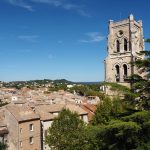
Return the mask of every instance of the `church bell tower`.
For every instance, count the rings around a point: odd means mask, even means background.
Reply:
[[[108,44],[107,48],[108,52],[107,59],[106,57],[105,64],[105,81],[108,82],[116,82],[123,85],[130,87],[130,83],[127,82],[126,78],[131,75],[134,74],[140,74],[135,66],[131,65],[131,61],[132,62],[138,58],[143,59],[144,56],[139,56],[137,53],[144,50],[144,46],[143,33],[142,21],[136,21],[133,16],[132,13],[127,19],[116,22],[112,20],[109,21],[109,27]]]

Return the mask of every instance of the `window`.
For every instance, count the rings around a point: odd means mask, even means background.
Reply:
[[[127,41],[128,40],[124,39],[124,51],[127,51]]]
[[[119,65],[117,65],[115,66],[116,72],[116,82],[119,82],[120,80],[120,72]]]
[[[30,124],[29,127],[30,131],[33,131],[33,124]]]
[[[128,69],[126,64],[123,65],[124,76],[124,80],[126,79],[128,72],[127,74],[127,69]]]
[[[29,143],[32,144],[33,144],[33,137],[30,137],[29,139]]]
[[[120,52],[120,43],[117,39],[116,44],[117,52]]]
[[[82,115],[79,117],[83,120],[84,120],[84,116]]]
[[[20,141],[20,147],[22,147],[22,141]]]
[[[123,31],[121,29],[119,32],[120,37],[121,36],[123,35]]]

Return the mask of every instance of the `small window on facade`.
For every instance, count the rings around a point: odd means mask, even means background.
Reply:
[[[84,116],[82,115],[80,116],[82,120],[84,120]]]
[[[29,139],[29,143],[32,144],[33,144],[33,137],[30,137]]]
[[[30,131],[33,131],[33,124],[30,124],[29,127]]]
[[[124,50],[127,51],[127,41],[128,40],[124,39]]]
[[[116,72],[116,82],[119,82],[120,80],[120,70],[119,65],[117,65],[115,66]]]
[[[119,32],[120,37],[121,36],[123,35],[123,31],[121,29]]]
[[[123,65],[124,75],[127,76],[128,74],[128,68],[126,64]]]
[[[22,145],[22,141],[20,141],[20,147],[24,146]]]
[[[120,43],[117,39],[116,44],[117,52],[120,52]]]

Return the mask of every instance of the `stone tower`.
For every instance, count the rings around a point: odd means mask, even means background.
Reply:
[[[139,73],[136,67],[130,64],[130,63],[138,58],[143,59],[144,56],[141,56],[137,55],[137,53],[144,50],[144,46],[143,33],[142,21],[136,21],[133,16],[134,15],[130,15],[127,19],[116,22],[115,22],[111,20],[109,22],[109,26],[108,45],[107,47],[108,51],[108,55],[105,61],[105,81],[108,82],[117,82],[120,84],[130,87],[130,84],[126,81],[126,77],[131,75],[134,74],[139,74]]]

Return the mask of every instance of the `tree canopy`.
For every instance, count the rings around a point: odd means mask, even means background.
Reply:
[[[138,69],[140,73],[140,75],[135,74],[130,77],[130,82],[132,82],[133,86],[132,85],[132,90],[136,95],[137,93],[137,97],[136,99],[132,99],[134,100],[132,101],[136,103],[136,107],[139,109],[144,110],[142,109],[146,110],[150,110],[150,51],[148,50],[144,51],[142,51],[138,54],[140,55],[144,55],[146,57],[143,59],[138,59],[133,62],[133,63]],[[147,39],[146,42],[150,43],[150,39]]]
[[[52,124],[52,125],[49,129],[48,134],[46,138],[46,142],[51,148],[61,150],[79,150],[83,149],[84,150],[84,146],[87,146],[83,143],[85,143],[83,135],[83,133],[85,126],[84,122],[80,119],[79,118],[78,114],[74,113],[73,113],[69,110],[63,109],[60,113],[58,117],[56,118]]]
[[[0,142],[0,150],[6,150],[8,146],[6,143],[4,143]]]

